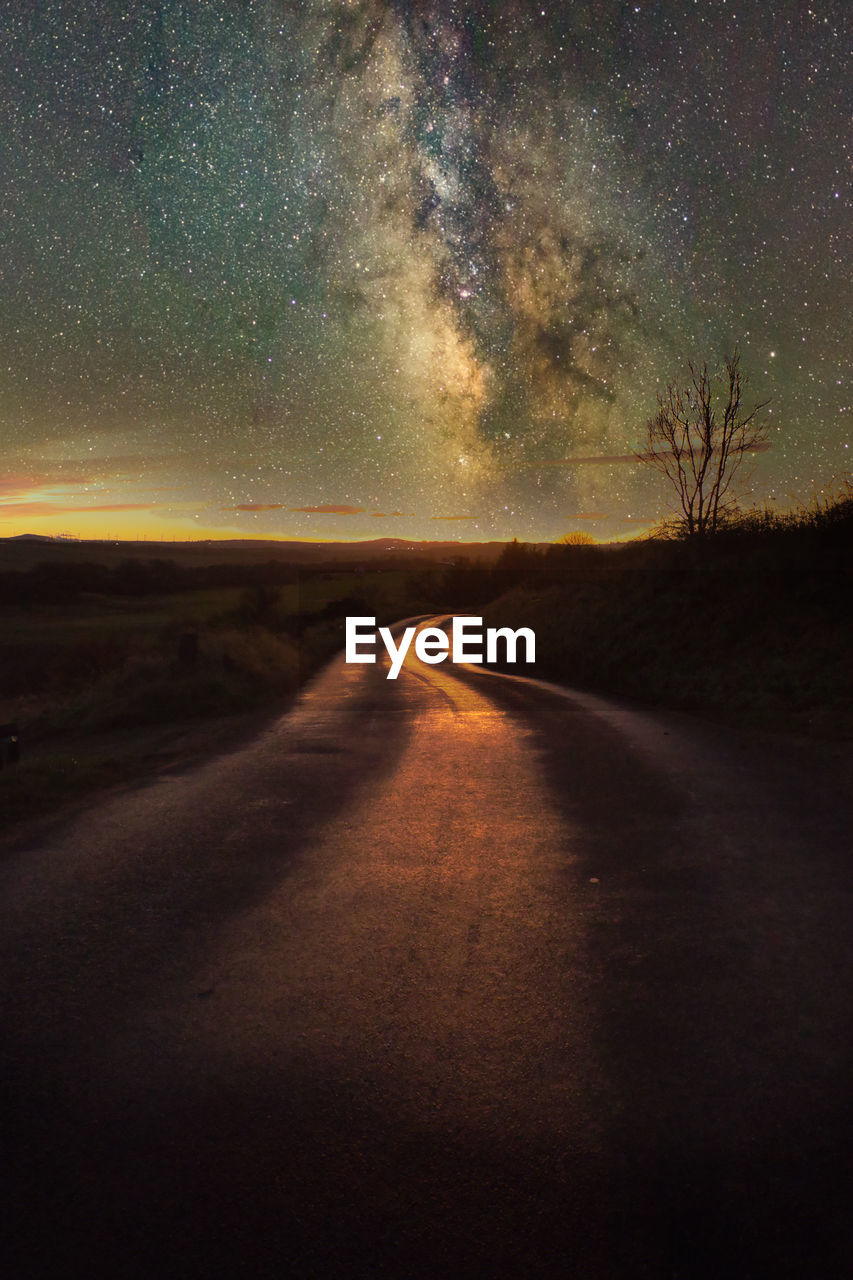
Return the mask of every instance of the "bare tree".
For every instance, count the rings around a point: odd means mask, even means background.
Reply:
[[[760,416],[769,401],[759,402],[747,410],[742,399],[747,380],[740,368],[740,356],[736,346],[731,356],[725,359],[724,368],[711,375],[707,365],[688,364],[689,379],[683,384],[675,379],[657,399],[657,413],[646,423],[645,449],[634,456],[664,475],[676,492],[680,509],[679,523],[688,536],[700,536],[714,532],[734,505],[733,483],[748,455],[768,449],[766,421]]]
[[[580,546],[591,546],[596,545],[596,541],[594,537],[586,531],[582,530],[573,530],[560,537],[557,541],[558,545],[575,547]]]

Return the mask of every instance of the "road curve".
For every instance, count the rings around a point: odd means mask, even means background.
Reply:
[[[523,679],[420,663],[412,654],[395,682],[378,667],[331,663],[287,714],[248,747],[109,799],[32,847],[22,842],[0,862],[0,1002],[6,1204],[5,1275],[64,1277],[293,1276],[673,1278],[844,1276],[850,1257],[852,887],[849,822],[853,789],[850,748],[735,732]]]

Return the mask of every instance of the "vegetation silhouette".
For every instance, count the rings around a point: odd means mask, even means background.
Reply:
[[[0,772],[0,808],[7,816],[50,809],[52,800],[145,770],[135,734],[143,729],[283,709],[314,670],[343,647],[345,616],[372,616],[383,626],[405,617],[455,612],[482,615],[485,627],[532,627],[537,637],[534,676],[736,722],[842,738],[853,733],[853,489],[848,483],[837,493],[788,514],[768,508],[729,515],[701,540],[702,555],[694,555],[697,538],[656,536],[608,546],[571,538],[556,544],[507,543],[490,563],[441,551],[432,562],[397,555],[354,567],[333,563],[299,567],[279,561],[194,565],[158,560],[119,563],[54,561],[0,574],[0,715],[19,726],[25,750],[17,768]],[[115,737],[116,731],[127,735],[127,755]],[[182,650],[193,635],[193,661]]]
[[[673,380],[657,398],[657,412],[647,420],[643,450],[634,455],[665,478],[677,497],[676,528],[690,538],[699,538],[716,532],[735,512],[735,483],[748,456],[769,448],[766,420],[760,415],[770,401],[761,401],[747,409],[743,398],[748,379],[740,367],[740,355],[736,346],[731,356],[726,357],[723,369],[710,374],[707,365],[688,364],[689,376],[685,381]]]
[[[654,536],[624,544],[515,549],[513,571],[501,580],[496,566],[492,586],[505,589],[482,609],[487,626],[532,626],[537,636],[536,674],[588,689],[617,694],[735,722],[835,737],[853,737],[853,670],[849,661],[853,638],[853,488],[846,482],[838,493],[786,514],[766,508],[741,514],[731,509],[726,520],[702,538],[702,556],[694,555],[696,538]]]

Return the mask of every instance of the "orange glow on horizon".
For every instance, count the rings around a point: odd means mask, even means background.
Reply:
[[[304,528],[297,531],[280,528],[260,532],[231,525],[214,526],[192,518],[164,518],[144,509],[106,513],[101,510],[71,514],[66,510],[54,516],[16,513],[13,505],[7,508],[0,505],[0,539],[28,535],[56,538],[65,534],[74,540],[100,542],[157,543],[212,541],[342,543],[370,542],[384,538],[416,543],[432,542],[461,544],[506,540],[497,538],[487,530],[469,530],[462,537],[458,524],[447,530],[447,537],[438,536],[434,526],[427,535],[412,532],[389,520],[387,528],[372,518],[372,528],[354,528],[352,520],[319,518],[313,528]]]

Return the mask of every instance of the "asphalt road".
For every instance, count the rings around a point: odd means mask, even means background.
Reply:
[[[850,994],[853,989],[852,748],[741,733],[515,678],[420,664],[411,656],[396,683],[377,668],[331,664],[283,719],[241,750],[109,799],[69,824],[8,850],[0,863],[0,1065],[3,1082],[4,1275],[67,1277],[569,1277],[580,1280],[849,1276],[853,1254]]]

